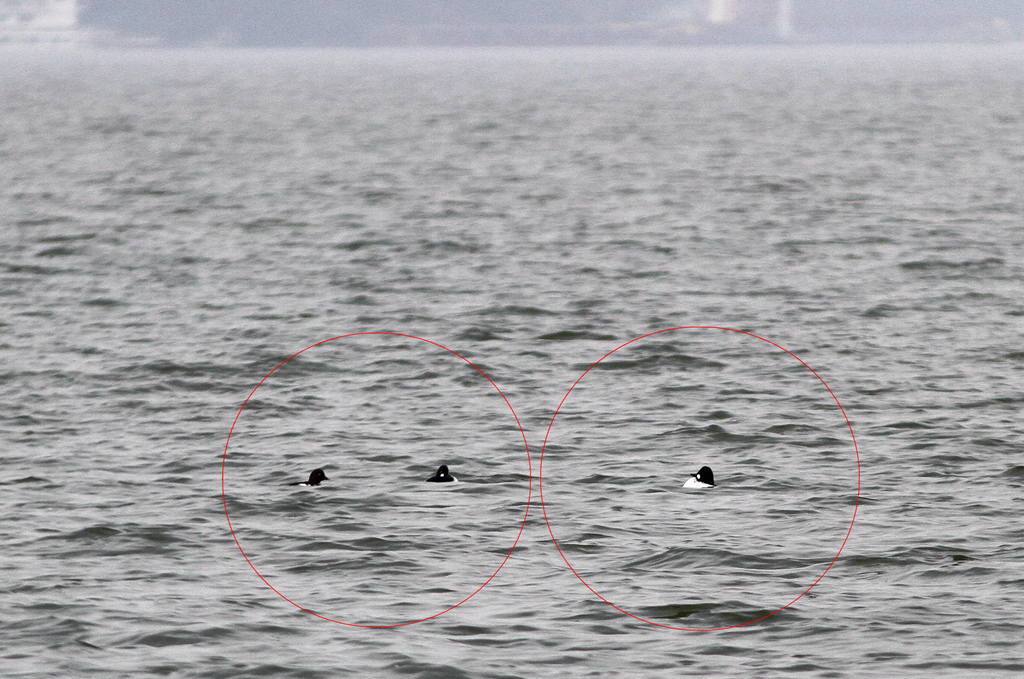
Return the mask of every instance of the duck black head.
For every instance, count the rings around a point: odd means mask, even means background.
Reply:
[[[325,473],[323,469],[318,468],[312,471],[309,477],[308,485],[313,486],[319,485],[321,481],[329,480]]]
[[[698,481],[713,486],[715,485],[713,472],[711,468],[703,465],[697,473],[692,475]]]

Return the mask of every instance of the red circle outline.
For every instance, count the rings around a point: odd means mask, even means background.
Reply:
[[[844,409],[836,396],[818,373],[797,356],[780,345],[752,333],[719,326],[683,326],[656,331],[643,335],[621,345],[604,355],[588,368],[576,381],[565,395],[553,415],[544,438],[539,461],[538,478],[538,487],[541,506],[545,521],[552,539],[560,555],[574,575],[596,596],[607,604],[625,615],[648,624],[674,630],[704,632],[727,630],[749,625],[772,616],[789,607],[815,587],[835,563],[851,534],[859,503],[861,488],[861,473],[859,451],[850,421]],[[661,333],[685,329],[707,329],[724,330],[753,337],[772,345],[793,357],[811,372],[823,385],[835,401],[843,415],[853,442],[857,463],[857,496],[853,514],[848,531],[836,555],[822,574],[805,590],[793,600],[771,613],[741,624],[717,628],[681,628],[654,622],[630,613],[620,608],[596,592],[579,574],[572,566],[558,544],[553,532],[545,507],[543,493],[543,457],[551,430],[559,411],[571,392],[588,373],[603,360],[620,349],[639,340]]]
[[[532,495],[532,464],[525,432],[513,408],[504,394],[491,379],[473,363],[458,353],[436,342],[415,336],[401,333],[379,331],[354,333],[334,337],[314,344],[290,356],[279,364],[260,381],[245,400],[235,417],[228,435],[222,460],[222,496],[225,514],[232,537],[249,566],[264,583],[284,600],[303,611],[324,620],[348,626],[376,629],[394,628],[415,624],[438,617],[456,608],[477,594],[495,577],[511,556],[525,528]],[[515,419],[522,435],[527,457],[529,478],[526,511],[516,539],[506,556],[498,567],[483,584],[462,600],[439,613],[418,620],[386,625],[364,625],[336,620],[313,612],[290,600],[270,584],[259,572],[242,549],[234,530],[228,513],[225,483],[226,460],[231,437],[238,420],[248,402],[263,383],[279,368],[296,356],[319,345],[339,339],[365,335],[390,335],[423,341],[445,350],[464,361],[482,375],[499,393]]]

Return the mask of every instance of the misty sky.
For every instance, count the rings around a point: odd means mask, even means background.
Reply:
[[[707,0],[81,0],[81,23],[127,36],[155,37],[169,44],[188,44],[229,34],[240,44],[265,45],[334,45],[361,44],[383,27],[429,25],[589,25],[613,22],[664,21],[702,14]],[[802,34],[823,39],[974,38],[985,39],[992,26],[1005,26],[1003,38],[1024,38],[1024,0],[793,0],[796,28]],[[772,0],[739,0],[747,3],[767,2]]]

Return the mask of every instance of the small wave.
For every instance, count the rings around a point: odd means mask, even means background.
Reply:
[[[817,558],[796,559],[773,554],[769,556],[734,552],[729,550],[700,547],[672,547],[658,553],[629,562],[623,568],[627,570],[674,569],[678,567],[707,566],[720,566],[748,570],[770,570],[774,571],[799,569],[823,564],[822,560]]]
[[[644,607],[638,610],[640,617],[651,620],[686,620],[688,625],[695,625],[702,628],[713,628],[744,624],[773,614],[773,621],[797,621],[805,619],[790,607],[778,612],[775,608],[752,607],[744,602],[730,601],[721,603],[701,603],[691,602]]]
[[[366,551],[386,551],[399,550],[416,549],[420,546],[413,542],[402,540],[390,540],[374,537],[369,537],[356,540],[346,544],[343,549]]]
[[[116,647],[125,648],[140,646],[160,647],[201,644],[208,643],[212,639],[224,639],[236,635],[233,630],[222,627],[211,627],[200,630],[171,629],[159,632],[131,636],[115,644]]]
[[[46,267],[34,265],[26,265],[0,262],[0,267],[3,267],[9,273],[26,273],[42,275],[51,275],[74,272],[70,269],[62,269],[51,267]]]
[[[60,557],[83,556],[96,556],[103,557],[139,554],[166,554],[176,549],[178,544],[189,542],[186,538],[180,535],[182,527],[174,525],[121,525],[116,527],[104,524],[97,524],[66,533],[47,536],[41,539],[51,543],[64,542],[74,545],[60,548]]]
[[[916,421],[900,421],[873,427],[872,431],[879,435],[891,435],[899,431],[904,430],[935,429],[936,428],[932,425]]]
[[[9,481],[0,481],[0,485],[16,484],[20,483],[41,484],[47,484],[40,487],[51,487],[55,485],[53,482],[46,478],[38,477],[33,475],[16,479]]]
[[[861,314],[861,317],[868,318],[889,318],[899,316],[904,310],[900,307],[888,304],[881,304],[874,306]]]
[[[769,177],[755,177],[748,183],[742,187],[725,189],[726,191],[744,193],[768,193],[772,194],[808,191],[812,185],[807,181],[798,177],[781,178]]]
[[[283,228],[306,227],[310,225],[305,222],[297,222],[280,218],[265,217],[238,224],[240,227],[248,231],[254,231],[277,228]]]
[[[845,446],[851,442],[827,436],[821,436],[811,440],[806,440],[796,439],[788,442],[789,444],[808,448],[828,448]]]
[[[684,619],[702,613],[710,612],[719,607],[721,604],[707,603],[682,603],[678,604],[664,604],[656,606],[651,606],[639,609],[638,614],[642,617],[650,619],[670,619],[675,620]]]
[[[909,664],[905,667],[935,671],[930,673],[931,676],[942,676],[946,673],[940,671],[945,669],[954,670],[975,670],[988,674],[992,672],[1024,672],[1024,662],[960,661],[931,661]]]
[[[61,536],[51,536],[45,539],[84,540],[101,539],[121,535],[121,531],[111,527],[102,525],[98,525],[81,529],[72,533]]]
[[[951,568],[939,569],[929,569],[917,572],[915,576],[922,579],[930,580],[948,578],[977,578],[999,572],[999,569],[990,567],[972,567],[964,569]]]
[[[335,249],[344,250],[354,252],[370,247],[381,246],[392,246],[396,244],[393,241],[377,239],[378,240],[361,239],[350,241],[343,243],[339,243],[332,246]]]
[[[472,327],[464,330],[457,335],[456,338],[463,341],[481,342],[486,341],[502,340],[503,338],[497,332],[510,332],[506,330],[491,330],[486,328]]]
[[[657,354],[635,359],[627,359],[605,360],[593,366],[593,370],[633,370],[654,371],[664,368],[670,368],[678,370],[703,369],[719,369],[727,367],[724,363],[712,360],[699,358],[684,354]],[[576,364],[574,368],[584,370],[591,366],[587,364]]]
[[[230,366],[211,363],[178,363],[165,359],[156,361],[121,367],[116,372],[123,374],[146,373],[159,376],[196,377],[203,377],[233,375],[237,373],[237,369]]]
[[[930,464],[938,463],[959,465],[959,464],[967,462],[978,462],[983,461],[979,458],[974,456],[950,453],[946,454],[938,454],[927,457],[927,462]]]
[[[416,561],[408,559],[391,559],[386,557],[383,552],[373,551],[348,560],[335,557],[327,560],[300,564],[284,570],[291,573],[301,573],[321,571],[332,572],[343,570],[361,574],[369,571],[379,576],[394,575],[403,577],[422,568],[422,564]]]
[[[806,482],[799,480],[769,479],[757,484],[757,489],[762,492],[783,493],[790,493],[806,487]],[[813,506],[808,502],[808,507]]]
[[[820,431],[820,428],[812,425],[800,424],[787,424],[783,425],[775,425],[767,428],[765,432],[773,434],[784,434]]]
[[[279,379],[303,376],[313,376],[328,373],[334,374],[344,372],[343,368],[328,362],[314,360],[300,356],[295,356],[282,365],[280,364],[290,356],[279,355],[267,355],[265,359],[248,362],[247,367],[259,372],[279,367],[273,375]],[[239,372],[237,368],[226,366],[224,368],[230,375],[235,375]]]
[[[593,474],[589,476],[578,480],[575,483],[586,484],[608,483],[618,478],[610,475],[600,474]]]
[[[890,554],[876,555],[855,554],[845,558],[846,565],[878,568],[884,570],[891,566],[912,566],[925,565],[929,566],[944,563],[951,565],[958,565],[966,561],[975,560],[963,549],[954,547],[938,546],[926,546],[897,550]]]
[[[505,306],[493,306],[473,312],[477,315],[496,316],[525,316],[529,317],[546,316],[558,316],[558,312],[552,311],[538,307],[528,306],[509,305]]]
[[[909,270],[918,271],[953,270],[974,269],[983,269],[1003,266],[1005,262],[1002,258],[990,257],[979,260],[967,260],[959,262],[955,262],[946,260],[927,260],[904,262],[900,264],[901,268]]]
[[[474,243],[462,243],[454,241],[434,241],[420,240],[419,245],[422,250],[432,256],[442,255],[456,253],[466,253],[475,254],[486,250],[487,248]],[[443,217],[458,216],[456,211],[446,210],[444,215],[434,215]]]
[[[21,227],[25,227],[46,226],[56,224],[67,223],[73,221],[71,217],[65,216],[49,216],[39,218],[18,220],[14,225]]]
[[[610,548],[607,545],[595,544],[585,544],[574,542],[567,540],[563,540],[559,542],[559,550],[564,553],[573,554],[599,554]]]
[[[960,409],[970,409],[1006,406],[1024,403],[1024,398],[1017,396],[1001,396],[1003,397],[990,398],[975,400],[965,400],[957,403],[953,406]]]
[[[970,440],[972,444],[984,447],[999,447],[1009,445],[1009,443],[1003,439],[993,438],[979,438]]]
[[[617,338],[613,335],[604,334],[587,331],[574,331],[566,330],[545,334],[537,337],[536,339],[554,341],[577,341],[582,340],[605,341],[615,341]]]
[[[497,635],[501,632],[490,627],[484,627],[475,625],[461,624],[459,625],[452,625],[444,628],[444,632],[450,635],[459,637],[468,636],[491,635]]]
[[[472,675],[451,665],[426,663],[410,659],[406,659],[392,663],[384,668],[381,674],[394,675],[404,675],[422,677],[433,679],[471,679]]]
[[[123,301],[107,298],[93,298],[95,299],[86,300],[81,302],[82,306],[93,307],[102,307],[107,308],[126,305]]]
[[[777,442],[777,439],[758,434],[753,435],[739,434],[733,434],[720,425],[716,424],[711,424],[704,427],[686,426],[676,428],[656,434],[655,437],[679,436],[689,437],[694,436],[703,436],[713,441],[730,443],[747,444]]]
[[[399,191],[383,189],[369,189],[361,191],[358,195],[370,205],[377,205],[399,197],[402,195]]]
[[[354,548],[347,544],[330,541],[315,541],[305,543],[294,549],[304,552],[316,552],[331,551],[346,550],[350,551]]]
[[[56,257],[75,256],[84,254],[84,249],[65,246],[62,245],[48,248],[40,251],[35,254],[36,257]]]
[[[166,386],[182,391],[193,392],[208,392],[231,393],[237,393],[237,391],[233,386],[224,384],[219,382],[213,382],[196,380],[172,379],[165,382]],[[157,411],[162,408],[150,408]]]
[[[1024,466],[1020,465],[1016,465],[1003,472],[1002,476],[1010,478],[1019,479],[1024,479]]]
[[[607,360],[599,363],[592,368],[595,370],[603,370],[607,371],[622,370],[629,370],[642,367],[642,362],[634,360]],[[590,367],[583,364],[579,364],[573,367],[578,370]]]

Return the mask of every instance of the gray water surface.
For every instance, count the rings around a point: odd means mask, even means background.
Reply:
[[[1015,46],[615,51],[0,53],[0,536],[0,662],[7,677],[269,677],[1014,676],[1024,670],[1022,296],[1024,241],[1024,50]],[[683,492],[681,483],[705,463],[715,468],[716,489]],[[286,486],[319,466],[331,479],[313,490]],[[459,484],[423,483],[444,462]]]

